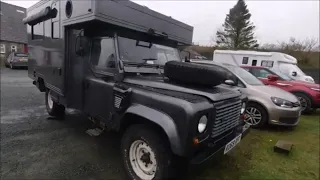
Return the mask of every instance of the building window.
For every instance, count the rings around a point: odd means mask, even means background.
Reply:
[[[0,53],[5,53],[6,52],[5,47],[5,45],[4,44],[0,44]]]
[[[248,59],[250,58],[246,57],[243,57],[242,65],[243,64],[248,64]]]
[[[261,62],[261,66],[266,67],[273,67],[273,63],[275,62],[271,61],[264,60]]]
[[[37,24],[32,26],[32,40],[41,39],[43,39],[44,35],[44,24],[45,23],[41,22]]]
[[[13,45],[11,47],[11,52],[17,52],[17,46]]]

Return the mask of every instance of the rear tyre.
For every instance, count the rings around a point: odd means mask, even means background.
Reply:
[[[127,129],[123,136],[121,144],[122,158],[124,163],[124,167],[130,179],[138,180],[161,179],[166,179],[170,178],[174,176],[173,171],[173,156],[171,152],[171,149],[167,142],[164,140],[165,138],[161,136],[149,127],[145,125],[134,125]]]
[[[245,121],[246,123],[251,125],[251,127],[256,128],[261,128],[265,126],[267,124],[268,120],[268,116],[267,112],[264,107],[256,103],[249,103],[246,109],[245,114],[246,116]]]
[[[311,114],[313,111],[312,106],[311,108],[312,104],[311,102],[312,102],[311,98],[308,98],[310,97],[302,93],[294,93],[295,96],[299,99],[301,107],[302,107],[302,114]]]
[[[47,111],[50,116],[59,117],[63,117],[65,113],[65,108],[64,106],[59,104],[52,100],[51,94],[51,90],[48,89],[45,94],[45,102]]]

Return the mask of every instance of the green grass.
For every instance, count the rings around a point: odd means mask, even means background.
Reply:
[[[205,163],[197,166],[193,166],[189,178],[192,179],[231,179],[229,180],[239,179],[243,180],[250,179],[302,179],[319,179],[319,156],[320,116],[320,111],[318,111],[312,115],[306,116],[301,116],[300,122],[296,128],[267,127],[261,130],[252,129],[250,133],[243,139],[239,145],[228,154],[224,156],[216,157]],[[287,140],[293,142],[294,145],[292,150],[289,155],[280,154],[273,151],[273,147],[278,140]]]

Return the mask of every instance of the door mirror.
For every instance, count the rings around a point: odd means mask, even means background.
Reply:
[[[279,77],[276,75],[268,75],[267,77],[269,81],[275,81],[279,80]]]
[[[291,74],[294,78],[295,77],[297,76],[297,72],[296,71],[292,71]]]
[[[235,86],[236,85],[234,81],[229,79],[227,79],[227,81],[226,79],[224,83],[231,86]]]

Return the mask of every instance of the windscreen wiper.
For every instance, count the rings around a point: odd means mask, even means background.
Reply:
[[[145,58],[141,60],[148,61],[154,61],[158,59],[152,58]]]

